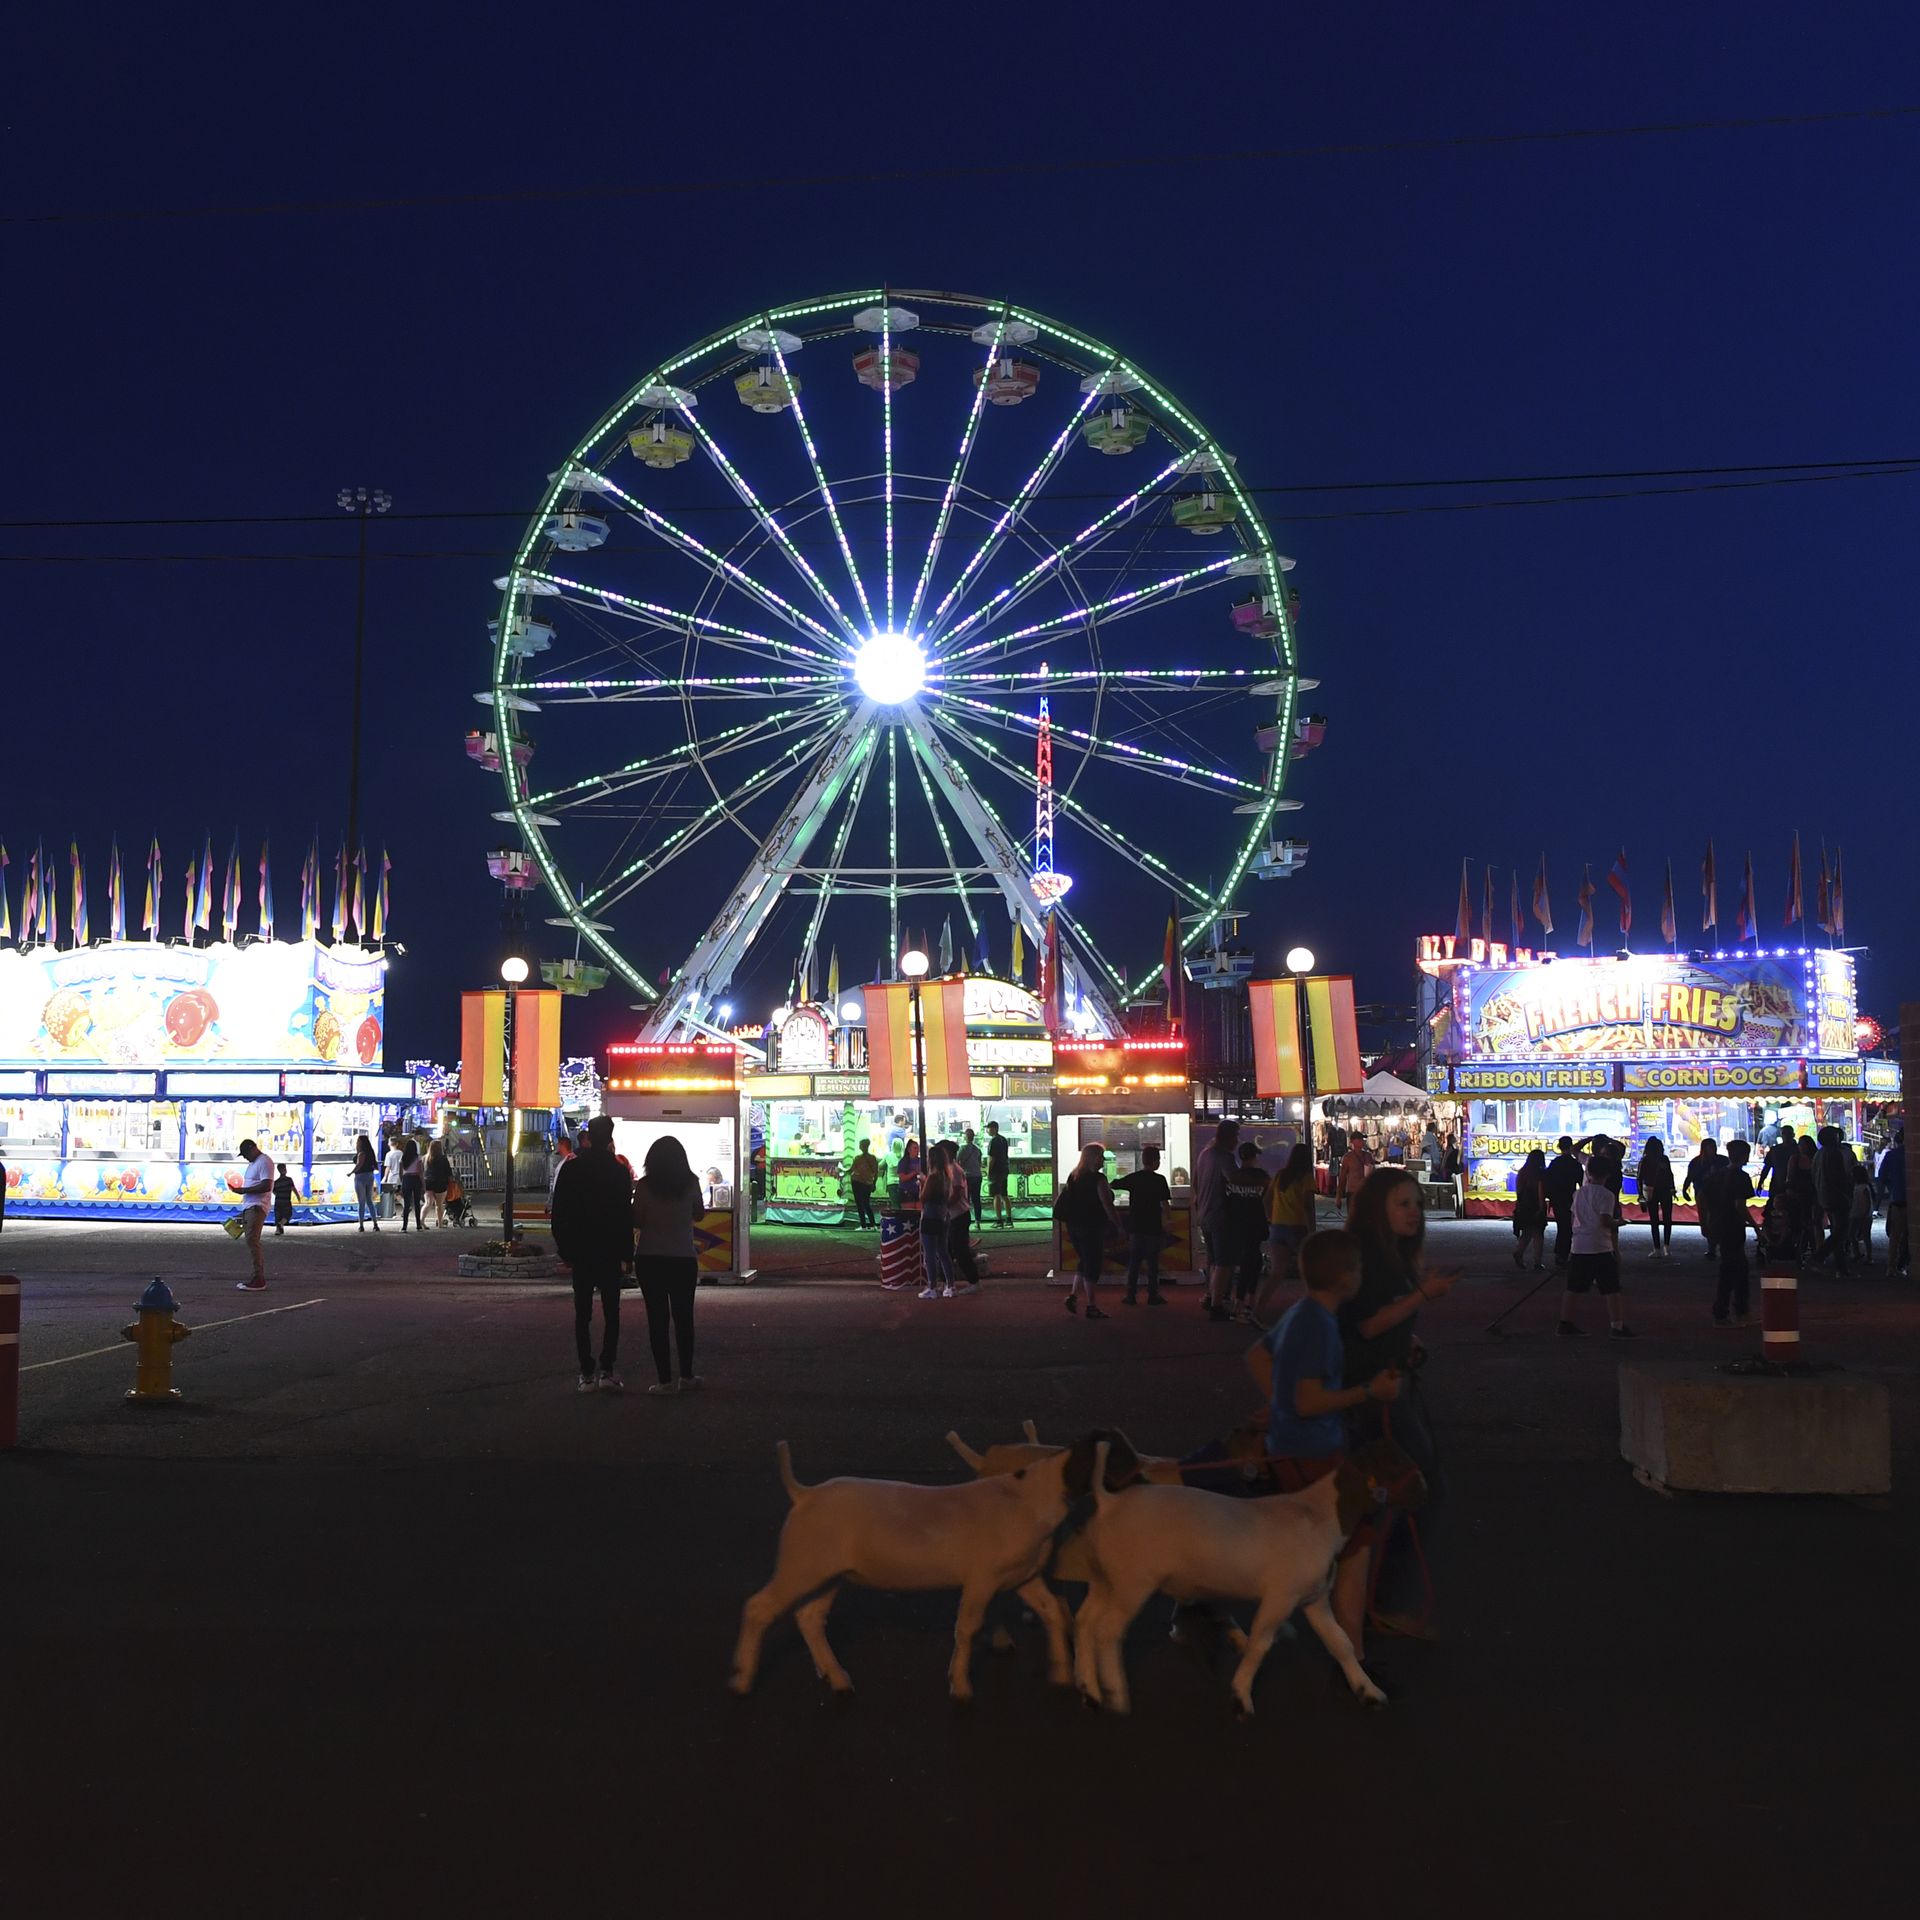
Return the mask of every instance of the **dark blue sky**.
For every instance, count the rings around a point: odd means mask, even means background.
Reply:
[[[1829,460],[1920,451],[1911,339],[1920,270],[1910,231],[1920,119],[1122,171],[468,207],[8,226],[9,411],[0,518],[324,513],[341,483],[384,484],[406,510],[528,508],[575,436],[657,357],[762,304],[877,282],[1001,293],[1088,328],[1173,384],[1261,486]],[[24,24],[6,128],[5,214],[426,194],[1400,140],[1900,106],[1920,42],[1911,8],[1626,7],[1137,12],[1033,8],[1001,21],[953,10],[658,14],[334,10],[283,24],[256,9]],[[1295,784],[1311,868],[1259,897],[1262,962],[1302,936],[1373,999],[1407,997],[1414,934],[1450,924],[1459,858],[1550,865],[1563,930],[1582,861],[1631,854],[1641,929],[1657,921],[1659,864],[1671,854],[1686,927],[1706,836],[1719,843],[1725,920],[1751,843],[1767,920],[1779,920],[1789,831],[1846,845],[1849,936],[1871,947],[1862,1000],[1885,1014],[1916,987],[1910,553],[1920,478],[1896,477],[1493,511],[1357,517],[1355,509],[1493,498],[1494,492],[1265,496],[1304,599],[1303,656],[1332,729]],[[273,834],[283,912],[307,833],[339,834],[353,587],[347,526],[9,531],[0,838],[27,841],[104,847],[160,833],[174,873],[203,832]],[[395,931],[410,950],[392,985],[390,1055],[454,1052],[458,988],[490,970],[498,900],[481,867],[499,791],[461,753],[488,670],[481,628],[512,521],[388,523],[383,546],[446,555],[375,562],[366,823],[395,857]],[[612,991],[569,1012],[568,1046],[599,1044],[628,1019]]]

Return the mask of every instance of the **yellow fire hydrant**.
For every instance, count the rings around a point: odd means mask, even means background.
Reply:
[[[190,1336],[191,1329],[175,1320],[177,1301],[163,1280],[155,1277],[136,1304],[137,1321],[122,1329],[122,1337],[136,1344],[136,1381],[125,1397],[130,1402],[166,1402],[183,1397],[171,1384],[172,1348],[176,1342]]]

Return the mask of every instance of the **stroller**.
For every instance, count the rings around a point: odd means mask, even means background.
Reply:
[[[478,1224],[471,1205],[466,1196],[464,1188],[458,1177],[454,1176],[450,1180],[444,1199],[445,1214],[449,1223],[458,1227],[472,1227]]]

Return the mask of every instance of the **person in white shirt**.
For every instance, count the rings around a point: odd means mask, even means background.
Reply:
[[[1571,1212],[1572,1252],[1557,1331],[1564,1337],[1581,1337],[1585,1331],[1574,1321],[1574,1301],[1590,1289],[1597,1290],[1605,1301],[1613,1339],[1634,1338],[1625,1318],[1619,1280],[1618,1237],[1621,1221],[1620,1200],[1612,1182],[1613,1161],[1598,1141],[1586,1163],[1583,1183],[1575,1193]]]
[[[388,1218],[392,1218],[401,1205],[401,1185],[403,1158],[399,1134],[390,1134],[382,1169],[382,1201]]]
[[[262,1235],[276,1170],[274,1160],[250,1138],[239,1143],[238,1156],[248,1163],[240,1187],[245,1238],[252,1262],[252,1279],[236,1283],[238,1291],[264,1291],[267,1285],[263,1264]]]

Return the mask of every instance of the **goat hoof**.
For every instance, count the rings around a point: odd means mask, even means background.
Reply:
[[[1388,1696],[1377,1688],[1371,1691],[1357,1691],[1355,1696],[1365,1708],[1371,1711],[1385,1710],[1389,1703]]]

